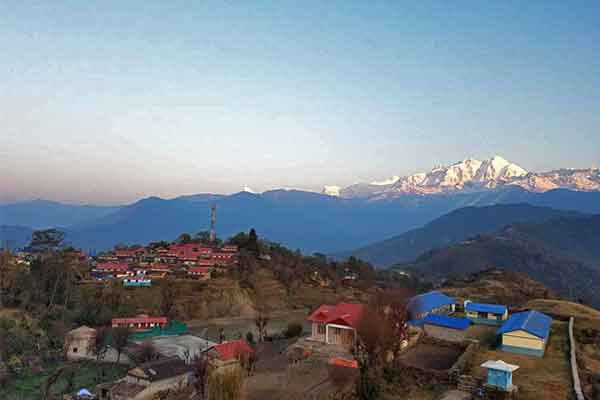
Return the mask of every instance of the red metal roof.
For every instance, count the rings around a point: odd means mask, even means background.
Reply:
[[[189,273],[193,273],[204,274],[210,272],[210,269],[206,267],[191,267],[187,269]]]
[[[340,325],[344,325],[355,328],[364,311],[364,307],[362,304],[340,303],[334,306],[332,305],[322,305],[308,317],[308,320],[315,322],[326,323],[335,323]]]
[[[353,368],[358,368],[358,364],[356,360],[347,360],[334,357],[333,357],[329,359],[329,364],[339,366]]]
[[[116,318],[111,319],[112,324],[121,324],[142,323],[154,323],[167,324],[169,318],[165,317],[151,317],[147,315],[139,315],[134,317]]]
[[[129,268],[128,264],[124,263],[106,262],[102,263],[97,263],[96,267],[94,268],[97,270],[108,270],[127,271]]]
[[[219,358],[224,361],[237,357],[243,354],[249,354],[254,352],[254,351],[245,340],[241,339],[236,341],[225,342],[214,347],[218,354]]]

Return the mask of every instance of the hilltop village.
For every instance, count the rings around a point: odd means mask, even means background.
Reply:
[[[158,242],[143,246],[120,246],[92,257],[77,249],[55,247],[56,232],[39,232],[29,248],[15,254],[2,252],[2,301],[0,355],[1,397],[8,399],[120,400],[171,399],[471,399],[556,399],[573,398],[580,392],[592,399],[600,393],[594,367],[599,362],[600,312],[556,299],[547,289],[525,277],[497,270],[434,288],[403,273],[379,272],[359,260],[331,261],[322,255],[305,256],[261,239],[253,231],[238,234],[225,242],[209,240],[204,232],[193,237],[185,233],[172,243]]]

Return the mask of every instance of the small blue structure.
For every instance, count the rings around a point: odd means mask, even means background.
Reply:
[[[509,364],[501,360],[495,361],[487,361],[480,366],[488,369],[486,386],[490,386],[496,389],[499,389],[503,391],[509,392],[517,388],[512,383],[512,373],[520,367],[516,365]]]
[[[468,318],[452,317],[448,316],[433,314],[429,314],[422,319],[422,323],[425,324],[460,330],[465,330],[470,326],[471,322]]]
[[[522,354],[543,357],[549,335],[552,322],[552,318],[538,311],[528,311],[514,314],[497,330],[496,334],[501,336],[501,343],[500,350]]]
[[[477,303],[467,300],[464,304],[466,317],[477,324],[496,325],[501,325],[508,317],[508,308],[504,305],[481,303]]]
[[[455,311],[455,300],[452,298],[438,291],[433,291],[415,296],[410,299],[407,306],[410,318],[414,320],[424,318],[428,313],[444,314],[448,314]]]
[[[426,335],[442,340],[452,342],[457,342],[459,343],[464,341],[467,328],[470,326],[471,322],[469,319],[465,318],[449,317],[449,316],[434,314],[428,314],[422,319],[423,325],[423,329]]]
[[[123,279],[123,286],[126,287],[151,287],[151,280],[143,277],[136,277],[132,278],[129,278]]]

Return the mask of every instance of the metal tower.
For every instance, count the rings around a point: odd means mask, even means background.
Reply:
[[[210,207],[210,242],[214,244],[216,237],[215,227],[216,223],[216,204],[213,203]]]

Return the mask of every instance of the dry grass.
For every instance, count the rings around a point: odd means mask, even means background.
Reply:
[[[567,323],[560,321],[554,321],[544,357],[540,358],[498,351],[490,349],[483,349],[474,356],[469,366],[470,373],[485,378],[486,370],[479,366],[484,362],[490,360],[502,360],[520,367],[513,375],[513,383],[519,387],[520,400],[564,400],[573,398],[568,353],[568,338]]]
[[[561,300],[557,300],[537,299],[528,302],[525,306],[527,308],[533,309],[550,314],[567,318],[571,316],[578,318],[587,318],[600,319],[600,311],[584,305],[572,302]]]

